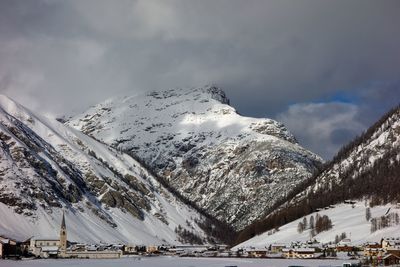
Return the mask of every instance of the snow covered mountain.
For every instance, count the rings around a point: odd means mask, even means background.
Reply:
[[[314,185],[308,188],[303,194],[311,192],[316,192],[321,189],[327,189],[344,183],[351,178],[356,179],[368,171],[376,167],[384,158],[384,164],[394,166],[400,159],[400,107],[396,107],[382,118],[366,132],[361,136],[343,148],[338,153],[333,160],[321,174],[317,178]]]
[[[91,108],[86,112],[71,119],[69,125],[119,150],[141,159],[148,166],[183,195],[218,218],[232,225],[237,229],[241,229],[264,214],[265,210],[281,199],[294,187],[309,177],[321,162],[321,158],[301,147],[283,125],[270,119],[259,119],[240,116],[230,104],[223,90],[213,86],[207,86],[202,88],[178,89],[147,93],[135,96],[110,99]]]
[[[152,175],[135,160],[126,154],[122,153],[54,120],[37,115],[5,96],[0,97],[0,234],[10,234],[22,236],[58,236],[62,211],[65,210],[69,240],[85,242],[116,242],[120,241],[136,244],[159,244],[166,243],[179,244],[184,239],[196,239],[204,240],[208,237],[199,225],[208,223],[204,217],[178,199],[161,185]],[[187,230],[184,238],[182,234],[183,229]],[[175,231],[181,225],[182,231]]]
[[[366,241],[377,238],[394,231],[399,232],[400,227],[398,223],[389,228],[370,233],[369,228],[362,226],[367,224],[371,229],[371,221],[365,220],[365,211],[368,206],[373,210],[379,210],[382,217],[390,207],[393,213],[399,213],[400,193],[400,107],[398,106],[385,115],[376,123],[360,136],[340,150],[333,160],[325,165],[321,172],[294,190],[289,198],[279,207],[265,218],[248,227],[240,233],[238,240],[244,244],[259,244],[271,241],[282,241],[288,238],[287,234],[292,233],[291,238],[295,240],[304,238],[304,235],[296,234],[297,223],[292,221],[301,218],[319,210],[324,210],[348,200],[357,200],[357,209],[349,210],[346,216],[340,217],[341,212],[348,208],[342,206],[334,208],[330,214],[336,217],[332,230],[315,237],[325,240],[332,239],[332,233],[349,232],[354,232],[357,227],[364,229],[364,233],[358,233],[354,238],[358,241],[362,240]],[[282,233],[271,236],[265,233],[277,227],[287,230],[286,234]],[[388,218],[380,219],[388,222]],[[339,227],[343,224],[347,227]]]

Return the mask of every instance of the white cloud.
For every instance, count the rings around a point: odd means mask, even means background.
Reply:
[[[330,159],[339,149],[344,144],[348,142],[358,134],[365,130],[365,126],[358,120],[360,110],[357,105],[346,103],[332,102],[330,103],[310,103],[296,104],[289,107],[288,110],[278,115],[277,119],[285,124],[296,137],[301,144],[320,155],[326,159]]]

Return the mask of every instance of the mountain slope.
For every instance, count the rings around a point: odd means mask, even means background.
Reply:
[[[203,88],[179,89],[148,93],[136,96],[111,99],[97,105],[86,112],[71,119],[68,124],[99,140],[140,159],[160,176],[165,178],[177,191],[218,218],[232,224],[237,229],[241,229],[261,216],[267,208],[273,205],[278,200],[284,198],[289,190],[309,177],[321,162],[320,158],[297,144],[295,139],[281,123],[268,119],[259,119],[240,116],[233,107],[229,106],[229,101],[224,92],[216,87],[208,86]]]
[[[400,229],[400,225],[393,223],[392,226],[384,228],[371,232],[371,222],[367,220],[365,216],[367,207],[364,202],[357,202],[354,204],[345,204],[343,203],[331,208],[310,214],[305,217],[309,223],[311,217],[316,218],[317,214],[321,216],[327,215],[332,221],[333,226],[331,230],[324,231],[312,237],[312,230],[309,228],[299,234],[298,229],[298,225],[303,222],[303,217],[280,227],[278,232],[270,231],[266,232],[244,242],[232,249],[251,247],[264,248],[274,243],[287,244],[297,241],[304,242],[309,241],[311,237],[323,243],[335,242],[336,236],[341,236],[344,232],[347,238],[351,239],[351,243],[355,245],[360,245],[366,242],[378,242],[385,237],[397,237]],[[370,209],[372,218],[379,218],[383,216],[390,210],[391,213],[400,214],[400,209],[393,205],[388,204],[376,206]]]
[[[180,243],[181,237],[175,230],[179,225],[193,233],[193,238],[207,239],[206,235],[197,222],[205,223],[206,219],[192,208],[184,204],[167,190],[144,168],[136,161],[126,154],[117,151],[83,134],[56,121],[35,114],[5,96],[0,96],[0,215],[0,233],[30,236],[35,235],[58,235],[62,209],[66,210],[66,218],[70,241],[96,242],[103,241],[114,242],[121,241],[139,244]]]
[[[400,107],[398,106],[386,114],[363,134],[347,145],[338,153],[332,161],[325,165],[321,172],[304,183],[293,191],[285,202],[263,219],[248,227],[239,234],[238,242],[242,242],[270,229],[284,225],[289,222],[302,217],[321,208],[325,208],[348,199],[362,200],[367,199],[371,207],[392,202],[396,203],[400,201]]]

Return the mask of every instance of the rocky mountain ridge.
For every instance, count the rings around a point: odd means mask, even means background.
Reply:
[[[177,89],[146,93],[135,96],[110,99],[91,108],[86,112],[72,118],[67,124],[115,148],[140,159],[184,196],[203,208],[209,213],[239,229],[243,228],[264,214],[265,210],[284,197],[294,187],[311,176],[321,162],[321,158],[301,147],[290,132],[280,123],[273,120],[252,118],[240,116],[233,107],[229,105],[229,100],[222,90],[213,85],[199,88]]]

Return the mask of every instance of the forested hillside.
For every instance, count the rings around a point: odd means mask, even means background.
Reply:
[[[322,169],[312,177],[294,189],[286,200],[275,207],[266,211],[267,216],[251,225],[241,232],[236,243],[240,243],[254,236],[274,228],[278,228],[283,225],[325,207],[351,199],[368,199],[371,206],[393,202],[400,202],[400,107],[397,106],[386,114],[365,132],[340,150],[333,160],[324,165]]]

